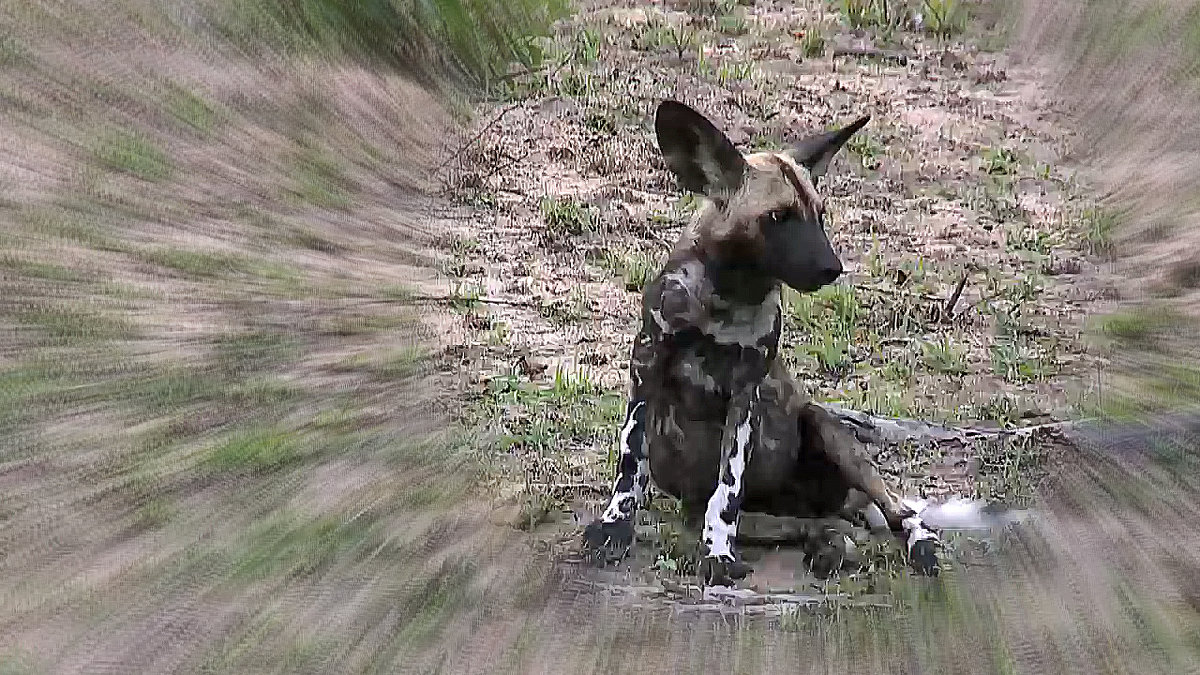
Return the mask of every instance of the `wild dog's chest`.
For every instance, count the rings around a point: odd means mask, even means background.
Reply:
[[[702,407],[721,404],[734,390],[754,383],[765,376],[777,355],[781,326],[781,311],[777,294],[773,294],[765,303],[749,306],[714,306],[699,326],[688,331],[687,338],[683,339],[668,371],[671,382],[684,401]]]
[[[714,349],[724,349],[732,353],[740,349],[768,350],[772,357],[778,346],[781,328],[781,307],[779,291],[773,290],[762,303],[750,305],[725,302],[716,296],[711,300],[706,313],[698,328],[703,335],[708,338]]]

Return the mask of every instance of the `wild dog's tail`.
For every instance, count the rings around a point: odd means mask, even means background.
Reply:
[[[959,498],[940,503],[932,503],[922,499],[904,499],[903,503],[915,511],[923,523],[936,530],[972,530],[1001,528],[1014,523],[1021,522],[1032,516],[1032,512],[1028,510],[1010,509],[983,501]]]

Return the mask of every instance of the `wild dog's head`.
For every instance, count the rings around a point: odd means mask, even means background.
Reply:
[[[870,120],[865,115],[842,129],[808,137],[786,151],[742,155],[725,135],[700,113],[677,101],[666,100],[658,106],[655,122],[657,141],[667,163],[684,188],[706,196],[712,205],[698,217],[695,234],[697,244],[709,260],[783,282],[801,292],[813,291],[835,280],[843,268],[824,231],[824,205],[814,186],[844,143]]]

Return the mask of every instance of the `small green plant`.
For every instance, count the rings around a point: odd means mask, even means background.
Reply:
[[[713,72],[712,60],[704,53],[703,47],[697,47],[696,68],[696,75],[700,77],[705,78],[712,76]]]
[[[723,16],[717,17],[716,24],[717,31],[726,35],[739,36],[744,35],[749,32],[749,27],[747,22],[745,16],[735,11],[733,11]]]
[[[160,497],[151,499],[136,510],[135,519],[137,526],[148,529],[159,527],[169,521],[176,511],[173,506],[167,499]]]
[[[467,84],[488,89],[504,76],[512,64],[535,70],[544,60],[543,44],[555,21],[570,13],[566,0],[513,0],[501,3],[488,0],[442,0],[430,3],[396,2],[392,0],[222,0],[218,26],[226,35],[251,48],[269,46],[295,52],[324,53],[386,61],[432,83],[449,74]]]
[[[482,247],[478,238],[474,237],[470,237],[452,236],[449,241],[449,248],[451,253],[457,256],[470,256],[479,254]]]
[[[718,82],[723,86],[733,82],[739,82],[752,81],[754,74],[753,65],[749,62],[739,62],[735,63],[724,63],[718,68],[717,75]]]
[[[488,335],[488,344],[494,346],[504,346],[509,344],[510,328],[508,324],[504,322],[494,322],[492,327]]]
[[[1019,167],[1019,163],[1015,153],[1011,150],[1007,148],[994,148],[990,147],[985,149],[983,157],[985,171],[990,175],[994,175],[1011,176],[1016,174]]]
[[[420,373],[429,357],[428,351],[419,346],[408,346],[396,349],[377,356],[367,353],[354,354],[338,363],[337,368],[343,371],[369,371],[379,378],[391,380],[404,379]]]
[[[1033,483],[1042,460],[1042,453],[1030,438],[1017,438],[996,441],[994,447],[988,449],[984,455],[988,458],[981,467],[979,490],[981,495],[990,500],[1001,501],[1013,507],[1021,508],[1027,506],[1033,495]]]
[[[575,42],[579,60],[581,64],[586,65],[592,64],[599,59],[603,42],[602,36],[590,28],[584,27],[577,33]]]
[[[187,127],[202,134],[206,134],[210,132],[216,121],[216,113],[208,103],[198,95],[182,87],[171,86],[167,99],[167,109],[173,117]]]
[[[559,325],[566,325],[580,322],[587,318],[591,315],[591,302],[586,293],[581,287],[574,287],[566,297],[539,306],[538,310],[541,315]]]
[[[896,382],[907,382],[912,378],[913,372],[912,365],[906,360],[899,357],[894,359],[889,359],[883,370],[883,377],[888,380]]]
[[[207,464],[214,469],[223,472],[248,473],[255,474],[273,471],[300,459],[300,450],[296,440],[292,434],[266,429],[257,429],[238,433],[217,447],[207,458]]]
[[[460,311],[470,311],[479,305],[482,294],[482,288],[476,284],[465,283],[456,281],[452,283],[449,301],[450,308]]]
[[[782,140],[777,133],[773,132],[755,134],[750,142],[750,147],[752,151],[776,151],[784,149],[784,145]]]
[[[57,264],[33,261],[3,253],[0,257],[0,266],[11,270],[19,275],[27,277],[62,283],[75,283],[87,281],[90,277],[86,274]]]
[[[807,335],[806,339],[795,347],[794,353],[798,357],[808,356],[815,359],[819,367],[827,373],[836,375],[845,372],[851,365],[851,347],[859,337],[859,325],[866,311],[852,286],[836,284],[824,287],[815,293],[806,294],[790,293],[787,297],[787,318],[798,330]]]
[[[925,24],[928,31],[938,36],[947,37],[961,32],[965,29],[966,13],[960,0],[923,0]]]
[[[559,199],[546,194],[541,200],[539,206],[542,218],[549,232],[554,235],[578,236],[593,229],[593,215],[589,206],[572,198],[563,198]]]
[[[665,48],[669,48],[673,50],[681,61],[685,53],[694,48],[698,48],[697,34],[694,29],[682,23],[672,22],[667,23],[655,18],[646,23],[644,27],[635,37],[633,43],[633,48],[642,51],[655,51]]]
[[[652,20],[647,22],[639,32],[634,37],[632,46],[635,50],[642,51],[654,51],[670,42],[670,28],[662,25],[658,22]]]
[[[840,12],[849,26],[856,30],[884,24],[887,11],[886,0],[839,0]]]
[[[1020,413],[1017,402],[1007,394],[996,394],[987,400],[973,405],[974,415],[978,420],[988,420],[996,422],[1003,426],[1007,426],[1017,421]]]
[[[854,408],[878,415],[901,418],[912,416],[911,398],[904,390],[890,385],[887,381],[872,377],[858,386],[849,387],[846,398],[849,405]]]
[[[1151,343],[1156,336],[1181,320],[1171,311],[1150,309],[1148,310],[1135,310],[1103,316],[1098,322],[1100,330],[1103,334],[1129,345],[1145,346]]]
[[[74,307],[62,306],[57,307],[42,304],[32,306],[15,313],[15,317],[19,322],[37,327],[58,344],[65,345],[132,338],[137,334],[136,326],[123,316],[88,310],[82,311]]]
[[[268,370],[292,360],[299,355],[300,343],[293,335],[281,331],[261,330],[254,330],[243,333],[232,333],[218,337],[214,346],[221,368],[232,374],[244,375],[250,372]]]
[[[674,559],[669,557],[664,554],[660,553],[657,557],[652,566],[652,568],[660,571],[672,573],[677,573],[679,568],[678,562]]]
[[[1026,340],[1010,336],[1004,336],[990,347],[990,352],[994,373],[1009,382],[1030,382],[1042,380],[1052,374],[1052,368],[1035,347]]]
[[[851,137],[846,146],[850,151],[859,157],[861,166],[868,170],[873,170],[879,167],[881,157],[885,154],[886,150],[882,144],[872,135],[868,133],[859,133]]]
[[[931,371],[949,375],[961,375],[967,372],[965,351],[951,339],[949,335],[942,335],[939,339],[922,342],[922,350],[924,363]]]
[[[587,98],[595,94],[600,88],[600,80],[592,74],[571,68],[560,79],[558,89],[560,95],[575,98]]]
[[[350,204],[351,183],[344,174],[342,167],[330,156],[310,147],[302,150],[295,159],[295,185],[292,189],[292,193],[305,203],[321,208],[340,209],[347,208]]]
[[[667,36],[676,53],[677,57],[682,60],[685,53],[697,45],[697,36],[696,31],[686,26],[680,24],[671,26],[668,31]]]
[[[1019,222],[1006,230],[1006,244],[1010,249],[1028,251],[1036,253],[1043,256],[1051,254],[1057,243],[1054,235]]]
[[[1085,241],[1091,254],[1099,256],[1111,256],[1113,249],[1113,237],[1118,227],[1120,219],[1118,214],[1110,210],[1097,207],[1085,209],[1082,216]]]
[[[249,261],[242,255],[219,252],[209,252],[170,248],[158,248],[144,251],[139,255],[147,262],[197,277],[213,277],[231,273],[242,272],[248,269]]]
[[[658,524],[659,552],[653,564],[653,569],[670,574],[686,575],[694,573],[697,561],[694,540],[676,526],[674,519],[679,514],[664,514],[664,521]]]
[[[615,135],[617,128],[616,122],[611,115],[596,111],[590,111],[584,119],[584,123],[588,128],[597,133],[606,136],[610,136]]]
[[[814,342],[803,344],[798,347],[807,355],[815,358],[822,369],[831,374],[839,374],[849,366],[849,342],[844,338],[827,336],[823,339],[819,339]]]
[[[653,278],[660,266],[659,257],[640,249],[632,249],[618,252],[604,251],[601,261],[604,267],[617,274],[622,276],[626,290],[640,293]]]
[[[826,39],[823,28],[817,25],[811,25],[804,29],[800,44],[802,53],[805,58],[819,58],[825,55],[826,49]]]

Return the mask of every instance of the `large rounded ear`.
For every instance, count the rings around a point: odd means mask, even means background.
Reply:
[[[853,134],[863,127],[871,118],[867,115],[840,129],[808,137],[802,140],[787,151],[790,157],[799,164],[807,168],[814,182],[819,178],[824,175],[829,164],[832,159]]]
[[[728,138],[700,113],[680,102],[667,99],[658,106],[655,119],[655,130],[659,147],[669,167],[685,189],[717,199],[727,198],[741,186],[747,167],[745,159]]]

